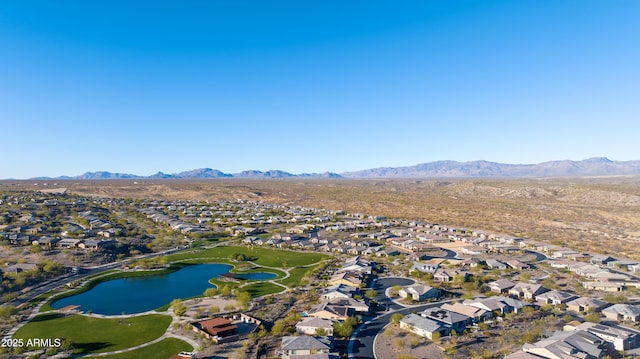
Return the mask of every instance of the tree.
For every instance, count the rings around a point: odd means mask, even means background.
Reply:
[[[181,316],[185,314],[187,310],[187,306],[179,299],[174,299],[170,304],[170,306],[173,310],[174,314],[178,316]]]
[[[626,296],[622,294],[616,295],[615,295],[611,293],[608,293],[603,295],[603,300],[607,302],[608,303],[613,303],[611,304],[617,303],[619,304],[628,302]]]
[[[402,286],[398,285],[394,285],[396,286],[391,287],[389,292],[390,296],[392,296],[394,297],[399,295],[399,292],[402,288]]]
[[[34,244],[30,246],[30,253],[36,255],[41,253],[42,252],[42,248],[38,245],[36,244]]]
[[[251,294],[245,291],[242,291],[238,289],[237,288],[234,292],[235,296],[237,300],[240,304],[241,306],[247,308],[248,304],[252,298]]]
[[[0,318],[6,319],[18,313],[18,308],[14,306],[8,306],[4,305],[6,306],[0,306]]]
[[[319,327],[315,329],[315,336],[325,336],[327,335],[327,331],[323,328],[322,328]]]
[[[595,323],[599,323],[601,322],[601,318],[599,314],[594,312],[591,312],[584,316],[585,321]]]
[[[437,342],[439,342],[441,337],[441,336],[440,332],[434,332],[432,335],[432,341]]]
[[[354,317],[349,317],[343,322],[334,323],[333,327],[334,329],[334,335],[338,337],[349,337],[353,334],[354,328],[357,323],[357,319]]]
[[[231,291],[232,291],[231,287],[228,285],[224,285],[220,290],[220,294],[225,297],[227,297],[231,295]]]
[[[271,329],[271,334],[275,336],[279,336],[283,334],[285,330],[285,326],[283,321],[281,320],[277,320],[279,321],[276,321]]]
[[[403,317],[404,319],[404,315],[400,313],[395,313],[391,316],[390,321],[391,323],[398,324]]]
[[[376,290],[372,289],[370,289],[365,292],[365,297],[369,299],[370,300],[372,300],[376,298],[378,294]]]
[[[212,297],[218,294],[218,292],[216,288],[207,288],[204,292],[204,296],[208,297]]]

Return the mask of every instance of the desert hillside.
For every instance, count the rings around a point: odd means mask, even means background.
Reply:
[[[131,180],[59,181],[57,185],[67,187],[70,192],[85,195],[116,197],[195,200],[244,199],[331,209],[338,209],[397,218],[417,219],[459,227],[483,230],[525,237],[580,249],[640,259],[640,177],[611,177],[611,178],[499,180],[494,179],[434,180],[311,180],[289,179],[249,180],[234,179],[198,180],[146,180],[142,183]],[[34,189],[33,181],[3,182],[1,188],[23,188]]]

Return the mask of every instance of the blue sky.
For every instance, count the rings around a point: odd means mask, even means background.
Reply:
[[[440,160],[485,160],[509,163],[525,163],[606,156],[615,160],[640,159],[640,2],[631,0],[441,1],[167,1],[145,2],[119,1],[0,1],[0,178],[71,175],[100,170],[148,175],[160,171],[171,173],[209,166],[230,173],[248,169],[280,169],[294,173],[356,170],[384,166],[401,166]]]

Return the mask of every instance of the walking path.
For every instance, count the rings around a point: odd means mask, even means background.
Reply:
[[[198,350],[200,346],[198,342],[188,337],[173,332],[173,325],[182,321],[182,319],[174,314],[172,310],[168,310],[167,313],[160,313],[154,310],[133,314],[111,315],[107,315],[92,313],[77,313],[80,315],[96,318],[115,319],[128,318],[152,314],[167,314],[172,317],[172,321],[163,335],[153,340],[129,348],[108,352],[88,354],[76,354],[69,356],[73,358],[88,357],[100,357],[133,351],[142,348],[156,344],[167,338],[175,338],[186,342],[194,348],[194,351]],[[44,312],[40,312],[42,306],[57,296],[59,296],[63,293],[55,293],[44,300],[40,301],[33,309],[27,318],[11,329],[6,335],[9,337],[13,336],[18,330],[37,316],[42,314],[61,313],[65,313],[58,310],[53,310]],[[246,262],[258,267],[285,273],[283,277],[275,279],[262,281],[270,283],[282,287],[286,291],[293,290],[288,286],[278,282],[290,277],[290,270],[296,268],[302,268],[313,267],[320,263],[314,263],[302,266],[289,268],[274,267],[259,265],[251,261]],[[93,280],[112,273],[106,273],[89,278]],[[214,260],[217,258],[204,257],[200,259]],[[253,284],[253,282],[249,282],[239,287]],[[266,297],[275,294],[268,294],[261,297]],[[190,258],[189,261],[198,259],[200,258]],[[176,251],[175,249],[166,252]],[[84,281],[82,285],[87,284]],[[73,288],[72,291],[78,288]]]

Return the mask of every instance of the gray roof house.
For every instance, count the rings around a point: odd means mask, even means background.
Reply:
[[[488,283],[489,288],[492,292],[500,294],[507,293],[509,289],[513,288],[516,284],[506,279],[498,279],[498,280]]]
[[[403,298],[409,297],[416,301],[422,301],[431,298],[437,298],[440,294],[440,290],[427,285],[414,284],[410,286],[403,288],[399,291],[399,295]]]
[[[301,321],[296,324],[296,332],[301,334],[312,335],[316,335],[316,330],[320,329],[324,330],[327,336],[333,336],[333,325],[334,321],[326,319],[320,318],[306,317]]]
[[[504,297],[499,297],[495,297],[483,298],[478,298],[464,301],[463,304],[472,306],[478,308],[487,310],[493,312],[498,312],[504,314],[514,312],[519,313],[527,304],[518,300],[512,298]]]
[[[400,328],[414,333],[418,335],[429,339],[433,339],[435,333],[440,336],[447,336],[450,332],[450,328],[446,325],[440,322],[414,314],[409,314],[400,320]]]
[[[607,345],[603,340],[592,334],[583,330],[575,330],[577,331],[559,332],[555,332],[551,337],[532,344],[523,344],[523,351],[545,358],[576,359],[596,359],[604,357],[607,352]]]
[[[482,322],[491,319],[493,315],[493,312],[488,310],[475,307],[461,303],[443,303],[441,308],[467,316],[473,318],[474,322]]]
[[[348,298],[352,297],[352,293],[358,289],[356,288],[340,284],[326,288],[322,293],[320,299],[324,301],[329,300],[344,298]]]
[[[640,321],[640,307],[628,304],[615,304],[602,310],[602,312],[606,318],[615,320],[620,321],[631,321],[636,322]]]
[[[409,269],[410,273],[413,272],[418,271],[424,273],[429,273],[433,274],[439,267],[439,265],[437,264],[424,263],[418,262],[414,262],[413,266]]]
[[[534,284],[522,282],[518,282],[514,287],[508,290],[508,294],[517,297],[523,297],[526,299],[534,299],[538,295],[548,291],[549,290],[545,288],[539,284]]]
[[[553,290],[540,294],[536,296],[536,300],[539,304],[543,305],[547,304],[558,305],[565,304],[577,298],[577,296],[571,293],[565,291],[561,291]]]
[[[441,308],[430,308],[422,312],[421,315],[425,317],[445,324],[457,332],[460,333],[465,329],[467,325],[472,324],[473,319],[468,316],[449,310]]]
[[[617,260],[615,258],[605,255],[595,255],[593,256],[592,256],[590,261],[592,264],[605,265],[609,262]]]
[[[332,344],[330,338],[326,337],[300,336],[284,336],[281,341],[282,347],[282,359],[289,359],[294,358],[298,355],[306,355],[320,353],[329,354]]]
[[[640,333],[630,329],[619,326],[614,326],[585,322],[576,327],[576,330],[585,330],[605,341],[612,344],[617,351],[624,351],[634,349],[638,347],[640,343]]]
[[[499,269],[504,270],[502,269],[507,269],[507,265],[504,263],[495,259],[486,259],[485,262],[488,268],[491,269]]]
[[[586,312],[591,311],[595,312],[599,312],[610,304],[602,300],[596,298],[586,297],[579,297],[566,303],[567,305],[567,309],[571,311],[578,312]]]

